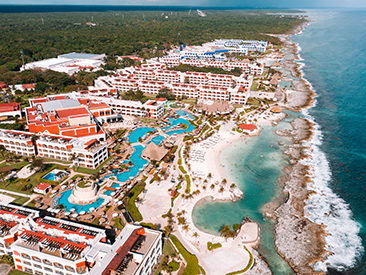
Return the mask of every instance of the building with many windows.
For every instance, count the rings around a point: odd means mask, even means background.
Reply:
[[[162,254],[162,233],[135,225],[127,224],[115,238],[113,244],[109,239],[104,229],[94,227],[69,221],[62,220],[46,216],[41,218],[39,211],[11,205],[0,204],[0,254],[12,255],[16,269],[32,274],[43,275],[49,274],[70,275],[79,274],[102,275],[118,274],[133,275],[147,275],[151,273],[159,258]]]

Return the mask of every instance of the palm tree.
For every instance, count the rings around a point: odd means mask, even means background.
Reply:
[[[168,225],[164,227],[164,233],[167,238],[172,231],[173,233],[173,227],[170,225]]]
[[[187,225],[183,225],[182,228],[183,231],[186,231],[186,234],[189,230],[189,225],[185,224]]]
[[[223,184],[226,184],[227,182],[228,181],[224,178],[222,181]]]
[[[178,220],[178,225],[185,225],[187,221],[186,220],[184,217],[179,217]]]
[[[220,187],[219,192],[222,193],[223,193],[224,189],[224,187]]]
[[[36,170],[34,171],[39,171],[43,169],[44,169],[45,165],[43,161],[43,158],[33,158],[33,159],[29,167],[30,171]]]
[[[225,239],[227,239],[230,231],[230,226],[226,224],[227,225],[225,225],[221,228],[220,233]]]
[[[192,238],[193,236],[196,240],[197,242],[197,238],[199,237],[199,234],[196,232],[195,231],[192,235]]]
[[[233,182],[230,186],[230,188],[236,188],[236,184],[234,183]]]
[[[212,178],[212,174],[210,172],[207,176],[207,178]]]
[[[212,183],[210,187],[212,191],[215,187],[214,183],[213,185]]]

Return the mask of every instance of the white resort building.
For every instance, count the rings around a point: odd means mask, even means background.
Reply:
[[[32,274],[41,275],[51,274],[66,275],[82,274],[101,275],[123,274],[128,275],[147,275],[151,273],[162,253],[162,233],[135,225],[127,224],[115,238],[113,244],[108,238],[104,229],[94,227],[74,222],[62,220],[46,216],[41,218],[39,211],[11,205],[0,204],[0,254],[12,255],[16,269]]]

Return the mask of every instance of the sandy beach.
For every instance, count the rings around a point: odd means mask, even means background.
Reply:
[[[201,150],[205,156],[205,161],[202,162],[190,160],[191,170],[184,161],[183,166],[192,178],[191,189],[191,193],[200,192],[189,198],[185,198],[180,195],[174,202],[174,206],[171,213],[175,216],[183,217],[188,225],[188,230],[183,228],[183,224],[179,224],[176,219],[174,227],[174,233],[188,250],[197,256],[200,264],[205,270],[207,274],[225,274],[234,270],[240,270],[244,268],[248,265],[250,257],[244,246],[251,250],[252,254],[258,264],[258,270],[265,272],[262,274],[271,274],[266,264],[253,249],[258,243],[260,231],[258,224],[254,222],[248,222],[243,225],[240,231],[234,239],[230,238],[226,239],[218,235],[211,234],[200,230],[195,225],[192,218],[192,213],[195,206],[208,200],[219,201],[234,201],[238,199],[243,195],[239,188],[230,188],[231,182],[227,178],[223,167],[220,163],[220,152],[234,141],[247,138],[240,134],[229,131],[234,125],[233,121],[221,126],[220,131],[210,138],[218,140],[216,144],[205,147],[209,140],[198,143],[192,146],[192,150]],[[157,184],[148,184],[146,193],[141,195],[143,202],[137,205],[144,218],[144,221],[159,224],[161,228],[167,224],[166,220],[160,216],[170,211],[170,197],[168,189],[172,187],[172,183],[168,179]],[[207,242],[220,243],[222,247],[213,251],[209,251],[207,247]],[[181,189],[183,194],[186,187],[185,182]],[[221,183],[224,178],[229,181],[225,184]],[[224,187],[224,192],[219,191],[221,187]],[[199,237],[193,236],[196,231]],[[211,172],[211,177],[206,176]],[[215,187],[211,188],[212,183]]]

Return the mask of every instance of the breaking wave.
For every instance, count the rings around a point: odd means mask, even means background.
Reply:
[[[305,118],[313,123],[313,134],[310,140],[304,141],[304,145],[308,148],[304,152],[311,157],[301,160],[301,163],[310,167],[310,175],[312,182],[308,184],[307,189],[314,191],[314,193],[310,195],[305,208],[305,215],[312,221],[321,225],[325,225],[325,230],[327,234],[324,238],[327,247],[325,247],[329,254],[324,261],[319,261],[314,264],[315,270],[321,270],[326,271],[328,266],[341,270],[346,270],[354,266],[364,251],[361,238],[359,234],[361,226],[358,222],[354,220],[352,212],[346,202],[331,190],[329,184],[332,180],[332,175],[329,164],[325,153],[321,151],[320,147],[322,144],[322,136],[321,128],[309,114],[308,109],[302,111]],[[312,107],[316,105],[315,100]]]

